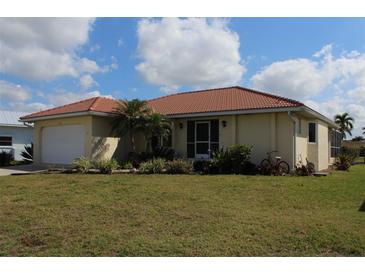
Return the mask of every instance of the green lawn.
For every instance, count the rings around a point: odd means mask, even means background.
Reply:
[[[353,166],[350,172],[338,172],[323,178],[304,177],[221,176],[175,175],[40,175],[0,177],[0,255],[5,256],[365,256],[365,212],[360,212],[359,208],[365,199],[365,166]]]
[[[364,157],[362,156],[357,157],[354,161],[356,163],[364,163]]]

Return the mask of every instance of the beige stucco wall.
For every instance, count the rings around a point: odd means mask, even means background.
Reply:
[[[257,164],[266,157],[266,153],[273,150],[277,150],[276,155],[280,155],[285,160],[292,165],[293,160],[293,125],[286,113],[268,113],[266,114],[229,115],[224,116],[204,117],[185,119],[175,119],[173,131],[173,145],[178,155],[182,157],[187,157],[186,147],[187,123],[188,120],[204,120],[219,119],[219,141],[220,147],[228,147],[234,144],[245,144],[253,146],[252,161]],[[226,127],[223,127],[222,122],[224,119],[226,122]],[[184,126],[180,129],[180,123]]]
[[[220,147],[227,147],[234,144],[245,144],[253,146],[252,161],[257,164],[266,157],[266,153],[270,151],[276,150],[275,155],[279,155],[293,167],[301,158],[304,163],[306,158],[315,164],[316,168],[320,170],[328,167],[329,159],[329,145],[328,126],[319,120],[312,120],[296,115],[295,146],[294,150],[294,135],[293,122],[286,112],[280,113],[253,114],[237,115],[230,115],[210,117],[191,118],[191,120],[204,120],[219,119],[219,141]],[[49,126],[73,125],[80,124],[85,126],[85,156],[91,159],[111,158],[113,157],[121,160],[126,159],[127,155],[131,150],[129,134],[122,138],[115,137],[111,132],[111,121],[109,117],[89,116],[69,117],[71,118],[52,119],[41,121],[36,121],[34,128],[34,153],[35,163],[42,163],[40,158],[41,152],[40,146],[41,142],[42,128]],[[187,121],[190,119],[173,119],[172,143],[178,157],[187,157],[186,149]],[[317,122],[317,142],[314,144],[308,144],[308,122]],[[136,144],[137,152],[145,151],[145,137],[143,133],[136,134]],[[226,122],[226,128],[221,124],[224,119]],[[182,122],[182,128],[179,127]]]
[[[327,169],[330,163],[332,163],[334,159],[330,157],[330,141],[329,130],[328,125],[320,120],[316,119],[310,119],[303,117],[297,117],[297,121],[301,121],[301,128],[297,125],[296,142],[296,161],[302,160],[305,165],[307,159],[314,164],[317,170]],[[309,143],[308,138],[308,132],[309,126],[307,125],[311,122],[316,123],[316,143]]]
[[[42,131],[44,127],[54,126],[77,125],[83,125],[85,129],[85,154],[84,156],[92,160],[107,159],[113,158],[120,159],[125,159],[130,150],[128,137],[119,138],[114,136],[111,131],[111,118],[87,115],[83,116],[64,118],[36,121],[34,124],[34,162],[37,164],[48,164],[41,161],[41,145]]]
[[[84,140],[85,148],[85,154],[84,156],[89,158],[91,154],[90,145],[91,145],[92,123],[92,116],[83,116],[72,117],[66,118],[52,119],[37,121],[35,121],[34,126],[33,138],[34,142],[34,164],[46,164],[48,163],[43,163],[41,159],[41,155],[42,131],[44,127],[54,126],[77,125],[83,125],[85,130],[85,142]]]
[[[90,149],[91,153],[90,157],[94,160],[105,159],[109,159],[113,157],[118,159],[122,155],[119,155],[125,151],[121,146],[121,139],[123,138],[114,137],[111,131],[111,119],[107,117],[92,116],[92,129]]]
[[[320,170],[327,169],[329,165],[329,145],[328,140],[329,136],[329,132],[327,124],[323,123],[322,121],[318,121],[317,123],[318,133],[318,140],[318,170]]]
[[[308,150],[311,149],[308,145],[308,123],[306,119],[302,117],[297,117],[296,122],[296,163],[300,162],[300,161],[305,164],[309,154]]]

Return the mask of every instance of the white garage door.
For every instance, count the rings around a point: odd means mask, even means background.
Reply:
[[[69,126],[63,126],[45,127],[42,131],[41,157],[43,163],[60,164],[70,164],[77,157],[84,155],[85,151],[84,141],[85,139],[85,131],[83,125],[71,125]]]

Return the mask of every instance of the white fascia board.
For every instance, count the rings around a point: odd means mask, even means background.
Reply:
[[[297,107],[275,108],[260,109],[242,110],[227,111],[205,112],[197,113],[183,114],[167,115],[167,117],[172,118],[193,118],[200,117],[223,116],[230,115],[247,114],[253,114],[279,112],[296,112],[301,111],[306,112],[325,122],[334,128],[337,128],[336,124],[331,120],[325,116],[313,110],[306,106],[299,106]]]
[[[338,126],[332,120],[316,111],[306,106],[302,106],[303,110],[304,111],[308,113],[325,122],[333,128],[338,128]]]
[[[114,115],[110,113],[109,113],[93,111],[83,111],[81,112],[77,112],[60,114],[44,116],[40,117],[31,118],[21,119],[21,121],[26,122],[32,122],[36,121],[54,119],[65,118],[82,116],[89,115],[106,117],[110,117]]]
[[[286,108],[275,108],[259,109],[243,110],[225,111],[209,112],[195,113],[185,114],[167,115],[167,117],[172,118],[188,118],[198,117],[219,116],[233,115],[242,114],[250,114],[263,113],[280,112],[295,111],[299,111],[302,109],[299,107],[288,107]]]
[[[0,126],[5,127],[21,128],[28,128],[28,126],[21,124],[15,124],[17,125],[13,124],[1,124],[0,122]]]

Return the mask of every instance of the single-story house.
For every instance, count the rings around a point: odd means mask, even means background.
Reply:
[[[13,154],[15,160],[22,160],[21,152],[24,150],[24,145],[31,145],[33,136],[33,129],[32,125],[26,124],[18,120],[21,117],[27,115],[27,113],[21,112],[6,111],[0,110],[0,152],[3,151],[9,152]]]
[[[257,164],[266,157],[267,152],[274,151],[293,167],[301,159],[304,163],[306,158],[315,164],[317,170],[327,169],[333,161],[338,146],[332,137],[335,132],[336,125],[328,118],[297,101],[274,95],[238,86],[179,93],[156,98],[148,101],[148,105],[154,110],[167,116],[173,121],[171,144],[178,156],[190,159],[206,159],[210,157],[210,152],[217,148],[229,146],[235,144],[247,144],[253,146],[252,161]],[[34,123],[34,159],[37,164],[70,164],[74,158],[83,155],[91,159],[108,158],[112,157],[125,158],[130,150],[128,137],[119,138],[114,136],[111,131],[111,121],[114,109],[117,105],[117,101],[107,98],[97,97],[35,113],[22,117],[22,121]],[[145,147],[145,142],[143,134],[136,137],[137,150],[142,151]]]

